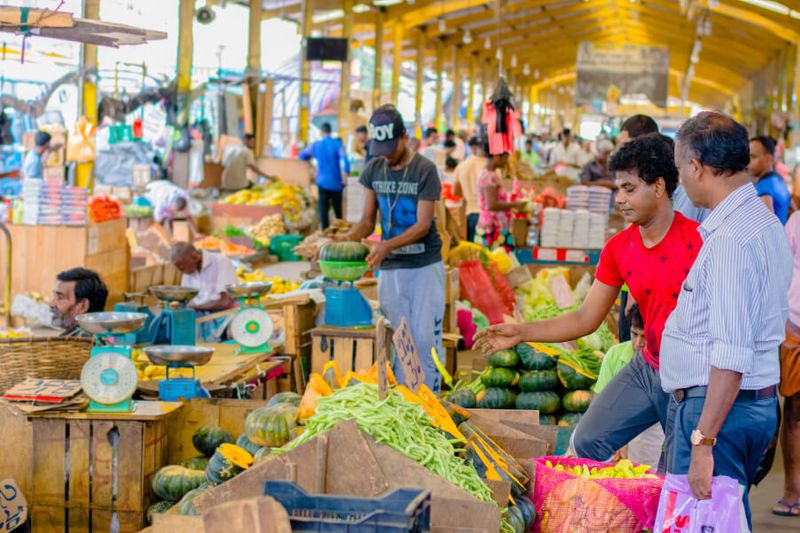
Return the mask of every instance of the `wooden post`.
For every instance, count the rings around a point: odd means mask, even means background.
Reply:
[[[444,51],[443,42],[441,38],[437,38],[435,47],[436,57],[436,63],[435,67],[436,71],[435,100],[435,108],[433,126],[438,129],[441,129],[442,118],[443,114],[443,73]]]
[[[476,123],[475,117],[476,115],[474,103],[475,98],[475,58],[473,54],[469,59],[468,66],[468,90],[467,113],[466,118],[468,123],[468,127]]]
[[[258,157],[262,155],[264,143],[264,131],[258,126],[260,123],[259,110],[263,111],[259,105],[260,99],[261,57],[261,28],[263,8],[261,0],[250,0],[248,51],[247,67],[249,79],[248,81],[252,115],[252,123],[255,130],[247,133],[256,133],[256,141],[255,156]]]
[[[454,89],[452,99],[452,112],[451,121],[452,129],[457,132],[459,128],[459,116],[462,90],[461,83],[459,57],[459,53],[460,45],[457,44],[453,46],[452,52],[453,74],[453,83]]]
[[[403,38],[404,28],[402,24],[398,22],[394,25],[393,36],[393,54],[391,95],[392,103],[396,105],[399,99],[400,81],[400,72],[402,61]]]
[[[386,16],[384,8],[380,8],[376,13],[375,17],[375,60],[373,81],[372,106],[373,111],[381,105],[382,89],[383,63],[384,33],[384,24]]]
[[[311,36],[312,22],[312,18],[314,10],[314,0],[303,0],[303,13],[301,23],[300,77],[300,85],[298,115],[298,142],[307,143],[309,139],[309,132],[310,114],[309,110],[310,102],[310,88],[311,66],[310,62],[306,61],[307,39]]]
[[[344,12],[343,22],[342,37],[348,40],[348,55],[346,60],[342,62],[341,69],[341,77],[338,120],[339,137],[346,146],[349,133],[350,98],[351,84],[350,41],[352,36],[353,16],[353,0],[342,0],[342,8]]]
[[[415,101],[415,123],[416,121],[415,136],[421,139],[423,126],[422,121],[422,105],[423,75],[425,52],[425,28],[423,26],[419,28],[417,38],[417,63]]]
[[[490,79],[491,62],[487,59],[481,70],[481,106],[477,110],[475,118],[476,123],[480,123],[482,111],[482,107],[489,97],[490,91],[489,87]]]
[[[193,57],[193,27],[195,11],[195,4],[194,0],[179,0],[179,21],[178,44],[177,75],[177,86],[179,94],[185,94],[191,91],[191,86],[192,82],[191,78]]]
[[[98,105],[96,80],[98,63],[98,49],[96,45],[88,44],[82,44],[82,66],[84,74],[82,78],[81,89],[81,114],[87,117],[90,123],[96,126],[98,122]],[[76,174],[76,185],[89,188],[93,188],[93,162],[80,162]],[[84,0],[83,10],[84,18],[92,20],[99,20],[99,6],[100,0]]]

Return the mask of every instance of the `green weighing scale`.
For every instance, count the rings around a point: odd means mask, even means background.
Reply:
[[[95,335],[95,344],[90,353],[90,358],[83,367],[80,380],[83,391],[91,399],[87,412],[102,413],[118,413],[133,412],[135,403],[131,399],[136,390],[138,379],[136,368],[131,358],[133,348],[124,342],[125,335],[139,330],[149,317],[145,313],[99,312],[80,315],[75,319],[82,329]]]
[[[227,293],[239,301],[239,307],[229,325],[228,332],[230,337],[240,345],[237,353],[242,354],[261,353],[269,350],[268,343],[274,333],[274,324],[261,303],[260,298],[271,290],[273,284],[269,282],[251,282],[231,285],[226,286]]]

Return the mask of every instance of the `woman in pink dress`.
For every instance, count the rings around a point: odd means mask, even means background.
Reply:
[[[504,153],[492,155],[478,180],[478,188],[480,213],[476,229],[475,242],[487,248],[492,249],[503,245],[507,249],[513,248],[513,240],[511,233],[512,209],[523,210],[526,202],[509,202],[509,194],[503,187],[496,169],[505,167],[508,160],[508,153]],[[486,154],[489,146],[485,146]]]

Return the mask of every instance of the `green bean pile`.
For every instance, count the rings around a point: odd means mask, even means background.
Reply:
[[[455,455],[453,443],[432,425],[430,419],[421,406],[407,401],[397,392],[389,391],[385,400],[379,402],[377,386],[362,383],[336,391],[331,396],[318,398],[315,415],[307,420],[304,433],[285,446],[284,450],[292,449],[331,429],[339,422],[345,420],[355,420],[359,428],[373,437],[377,442],[387,445],[471,494],[483,502],[494,502],[491,491],[479,476],[474,468]]]

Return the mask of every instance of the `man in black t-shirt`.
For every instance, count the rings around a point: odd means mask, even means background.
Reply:
[[[436,166],[430,161],[408,149],[406,144],[407,134],[402,116],[393,105],[384,105],[374,112],[368,125],[370,138],[369,151],[373,159],[367,164],[359,181],[365,188],[365,205],[361,221],[342,240],[360,241],[373,233],[379,212],[382,240],[372,250],[367,259],[374,270],[379,269],[379,301],[382,312],[395,329],[403,319],[407,320],[425,375],[425,384],[434,391],[439,391],[440,377],[431,357],[431,349],[435,348],[443,361],[442,334],[445,300],[445,273],[441,255],[442,242],[435,224],[434,213],[435,202],[440,199],[441,187]],[[403,382],[402,370],[395,361],[394,370],[399,381]]]

